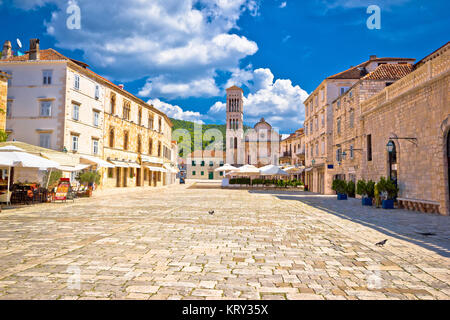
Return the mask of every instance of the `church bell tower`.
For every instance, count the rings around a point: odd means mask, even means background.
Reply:
[[[243,137],[244,137],[243,122],[243,90],[235,85],[225,90],[227,94],[226,113],[226,162],[232,165],[242,165],[245,161],[245,147]]]

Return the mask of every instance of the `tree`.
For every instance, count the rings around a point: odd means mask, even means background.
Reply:
[[[8,134],[4,131],[0,129],[0,142],[6,142],[8,137]],[[2,112],[3,110],[0,109]]]

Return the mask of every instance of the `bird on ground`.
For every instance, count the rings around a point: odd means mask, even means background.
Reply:
[[[207,212],[211,215],[215,214],[214,213],[214,210]]]
[[[388,240],[389,239],[386,239],[384,240],[377,243],[376,242],[376,246],[377,246],[381,247],[385,245]]]

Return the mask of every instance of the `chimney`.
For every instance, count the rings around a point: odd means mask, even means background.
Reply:
[[[378,58],[377,57],[376,55],[370,55],[370,60],[374,60]]]
[[[119,84],[118,87],[123,90],[124,88],[124,84]]]
[[[31,39],[30,41],[29,60],[40,60],[40,56],[39,39]]]
[[[8,40],[6,40],[3,46],[2,57],[2,59],[6,59],[11,57],[12,55],[12,46],[10,41]]]

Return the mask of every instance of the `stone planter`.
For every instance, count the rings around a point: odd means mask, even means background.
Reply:
[[[362,205],[365,206],[372,206],[373,200],[372,202],[372,198],[364,197],[362,199]]]
[[[338,193],[337,196],[337,200],[347,200],[348,196],[347,198],[347,194],[342,194]]]
[[[390,199],[388,200],[382,200],[382,208],[385,209],[394,209],[394,200]]]

